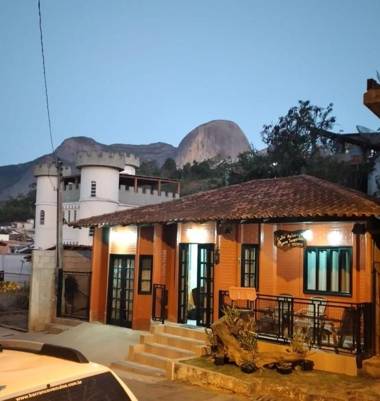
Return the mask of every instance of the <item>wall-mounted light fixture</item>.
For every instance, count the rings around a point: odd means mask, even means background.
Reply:
[[[343,240],[343,236],[341,232],[339,231],[333,230],[335,231],[330,231],[327,236],[328,241],[330,245],[341,245]]]
[[[136,244],[137,238],[137,231],[136,227],[130,226],[132,227],[126,227],[118,229],[111,229],[110,236],[110,240],[111,244],[128,246],[126,245],[132,245]]]
[[[208,236],[208,232],[204,227],[198,226],[197,226],[190,228],[186,229],[186,232],[187,240],[192,243],[203,243],[207,242]]]
[[[313,233],[311,229],[309,229],[305,230],[302,234],[302,237],[307,241],[312,241],[313,239]]]

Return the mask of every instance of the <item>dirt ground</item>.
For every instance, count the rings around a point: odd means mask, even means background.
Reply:
[[[234,377],[246,383],[251,383],[254,389],[262,389],[261,394],[273,395],[273,397],[286,397],[283,399],[296,400],[308,400],[361,401],[376,401],[380,400],[380,381],[361,376],[353,377],[349,376],[318,371],[307,372],[295,370],[289,375],[283,375],[274,370],[266,369],[262,369],[250,374],[243,373],[237,366],[231,364],[227,364],[220,366],[216,366],[207,358],[197,358],[183,362],[185,363],[215,372]]]

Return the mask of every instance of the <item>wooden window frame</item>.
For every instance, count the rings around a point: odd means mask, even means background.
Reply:
[[[90,197],[96,197],[96,181],[91,181],[90,192]]]
[[[46,219],[46,217],[45,210],[41,209],[43,210],[40,210],[39,223],[41,225],[45,225]]]
[[[303,285],[304,293],[309,294],[338,296],[341,297],[352,297],[353,269],[352,246],[311,246],[309,247],[305,247],[304,256],[304,273],[303,277],[304,283]],[[331,271],[332,267],[331,262],[331,251],[335,250],[346,250],[349,254],[349,292],[342,292],[341,279],[341,272],[342,266],[339,265],[338,278],[338,291],[331,291]],[[308,271],[307,267],[308,257],[308,252],[313,250],[317,252],[316,261],[316,287],[318,287],[319,279],[319,251],[327,251],[326,284],[326,290],[318,290],[320,289],[312,290],[307,288],[308,278]]]
[[[245,277],[246,275],[250,276],[254,276],[254,282],[252,283],[252,281],[250,277],[249,279],[249,284],[251,284],[255,284],[252,286],[257,290],[258,290],[259,282],[259,245],[257,244],[242,244],[241,247],[240,270],[240,281],[241,287],[245,287]],[[250,248],[254,250],[255,257],[254,262],[252,261],[254,264],[254,272],[252,273],[253,272],[246,273],[245,270],[245,264],[246,260],[244,257],[245,250]]]
[[[138,294],[141,295],[151,295],[152,293],[153,273],[153,255],[140,255],[139,260],[139,264],[138,285]],[[142,279],[142,272],[149,270],[150,270],[150,280]],[[150,265],[150,269],[143,269],[143,265],[142,260],[149,260],[151,261]],[[142,289],[142,283],[144,282],[149,282],[149,290],[147,291]]]

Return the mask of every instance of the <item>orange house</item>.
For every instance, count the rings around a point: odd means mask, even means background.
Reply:
[[[248,308],[255,313],[258,335],[263,339],[286,342],[300,329],[314,345],[352,353],[369,354],[376,352],[379,346],[379,283],[376,262],[380,262],[380,252],[375,243],[378,239],[377,218],[380,214],[380,202],[361,193],[314,177],[304,176],[257,180],[187,196],[173,201],[94,217],[76,222],[77,226],[95,226],[92,265],[92,279],[89,320],[139,329],[148,329],[152,319],[169,321],[198,326],[208,326],[223,313],[223,307],[233,303],[239,307]],[[234,300],[230,298],[231,287],[254,288],[255,300]]]

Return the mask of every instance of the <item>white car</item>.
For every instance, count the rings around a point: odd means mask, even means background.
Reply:
[[[0,339],[0,400],[15,401],[29,400],[34,401],[138,401],[130,389],[107,367],[88,361],[79,351],[69,348],[36,342],[17,340],[8,340]]]

